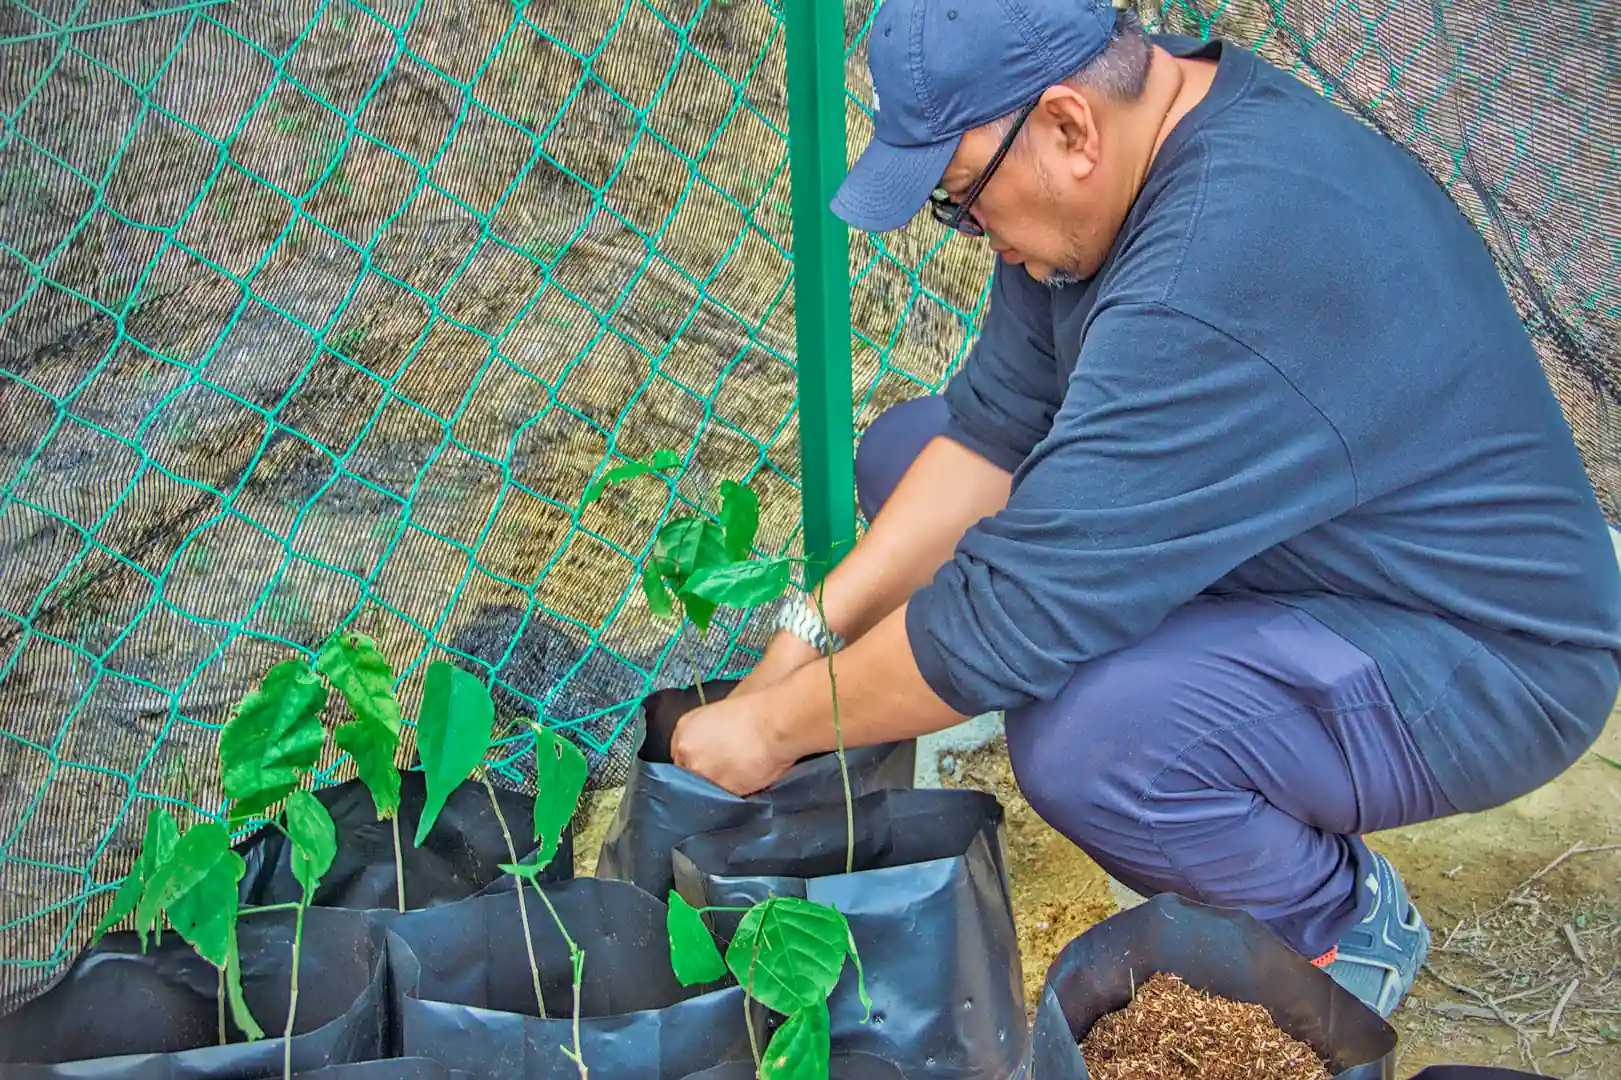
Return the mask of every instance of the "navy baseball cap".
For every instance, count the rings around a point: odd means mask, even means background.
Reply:
[[[1111,0],[883,0],[869,38],[869,64],[874,86],[875,134],[830,202],[833,212],[853,227],[877,233],[903,227],[928,202],[965,132],[1018,110],[1102,52],[1112,40],[1117,14]]]

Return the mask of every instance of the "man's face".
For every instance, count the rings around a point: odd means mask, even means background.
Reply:
[[[1087,279],[1098,271],[1124,216],[1107,163],[1093,113],[1079,93],[1059,87],[1051,90],[1026,121],[1024,136],[1010,149],[967,210],[985,231],[988,243],[1006,263],[1023,265],[1033,278],[1056,287]],[[996,153],[1004,135],[992,125],[966,133],[940,181],[949,198],[960,203]]]

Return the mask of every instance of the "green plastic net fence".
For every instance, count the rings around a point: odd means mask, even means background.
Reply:
[[[222,804],[210,764],[219,727],[254,677],[345,623],[374,635],[395,665],[408,717],[430,660],[448,658],[489,676],[503,716],[567,729],[592,759],[595,786],[622,778],[634,702],[651,689],[748,668],[765,636],[759,622],[723,611],[707,637],[650,617],[636,583],[654,531],[671,515],[707,508],[719,479],[747,480],[762,500],[761,552],[798,554],[800,521],[783,12],[767,0],[229,0],[19,0],[0,7],[0,675],[0,1010],[40,992],[79,949],[133,858],[147,808],[160,803],[212,815]],[[1614,112],[1599,97],[1615,80],[1615,17],[1598,5],[1316,3],[1143,4],[1149,25],[1252,45],[1416,150],[1486,234],[1535,336],[1611,517],[1621,484],[1616,442],[1618,265]],[[891,403],[938,390],[964,356],[985,304],[989,253],[923,221],[883,238],[851,234],[853,381],[858,430]],[[579,492],[606,467],[664,446],[682,454],[678,476],[621,487],[578,515]],[[847,4],[849,155],[870,133],[864,45],[872,3]],[[528,742],[512,734],[494,766],[512,787],[526,786]],[[326,779],[353,775],[335,758]]]

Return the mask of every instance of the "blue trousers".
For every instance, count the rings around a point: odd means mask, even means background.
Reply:
[[[1371,856],[1359,834],[1457,813],[1426,766],[1370,657],[1305,613],[1263,599],[1203,595],[1172,613],[1147,639],[1079,667],[1057,698],[1006,713],[1006,738],[1016,780],[1035,811],[1123,883],[1145,895],[1170,891],[1201,902],[1244,909],[1309,958],[1324,954],[1364,912],[1370,894],[1356,886],[1367,875]],[[867,429],[857,450],[856,469],[860,507],[873,518],[919,452],[946,425],[945,405],[939,398],[921,398],[890,408]]]

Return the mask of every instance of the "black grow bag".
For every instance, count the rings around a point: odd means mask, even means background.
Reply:
[[[495,891],[463,902],[397,917],[390,925],[388,942],[398,1053],[446,1061],[476,1080],[578,1077],[560,1047],[572,1046],[572,988],[567,948],[534,890],[527,892],[530,927],[548,1020],[538,1017],[516,901],[509,891]],[[628,1080],[680,1077],[716,1062],[748,1057],[750,1044],[743,1020],[743,991],[733,983],[682,988],[670,968],[665,905],[628,883],[582,879],[546,887],[562,920],[585,953],[580,1030],[584,1058],[593,1075]]]
[[[438,906],[475,895],[503,874],[499,866],[512,860],[483,783],[468,780],[454,790],[420,849],[412,845],[425,797],[425,778],[419,771],[401,773],[400,838],[408,910]],[[397,909],[394,833],[391,821],[377,819],[370,793],[358,779],[314,791],[335,821],[338,843],[335,861],[323,878],[314,899],[315,906],[384,910]],[[289,864],[290,846],[283,834],[267,827],[237,847],[248,865],[239,890],[244,905],[264,905],[296,901],[303,895]],[[496,796],[520,859],[534,850],[532,797],[496,787]],[[557,856],[542,875],[547,880],[564,880],[573,877],[572,825],[564,834]]]
[[[830,1080],[907,1080],[906,1074],[894,1064],[868,1054],[835,1054],[830,1056],[829,1067]],[[730,1062],[691,1074],[681,1080],[756,1080],[756,1071],[752,1060]]]
[[[218,1045],[218,972],[170,930],[143,956],[134,932],[113,933],[78,958],[55,987],[0,1022],[0,1075],[17,1080],[247,1080],[281,1072],[289,989],[293,912],[244,915],[238,926],[244,996],[267,1037],[247,1043],[226,1012],[227,1045]],[[294,1071],[378,1058],[386,1051],[386,976],[381,925],[361,912],[313,909],[306,913],[300,964],[300,989],[292,1048]]]
[[[295,1080],[465,1080],[467,1074],[437,1061],[425,1058],[395,1058],[334,1066],[294,1074]],[[262,1080],[282,1080],[283,1074],[279,1070],[260,1079]]]
[[[1397,1034],[1383,1019],[1245,912],[1202,905],[1171,894],[1160,894],[1140,905],[1104,920],[1067,944],[1050,967],[1033,1027],[1033,1074],[1043,1080],[1075,1080],[1089,1076],[1078,1045],[1099,1017],[1127,1006],[1134,987],[1160,971],[1174,973],[1196,988],[1231,999],[1263,1005],[1283,1031],[1311,1045],[1328,1063],[1335,1080],[1392,1080]]]
[[[671,762],[670,742],[678,719],[700,703],[695,688],[661,690],[645,698],[637,726],[639,743],[618,811],[604,839],[596,871],[598,877],[629,881],[661,899],[673,883],[669,853],[679,841],[701,833],[743,825],[779,813],[842,803],[843,792],[836,755],[829,753],[803,758],[770,788],[742,799]],[[849,750],[846,755],[852,793],[858,796],[877,790],[913,787],[916,741],[905,741]],[[716,680],[703,683],[707,701],[723,698],[736,686],[736,681]]]
[[[746,906],[772,896],[796,896],[835,907],[847,917],[863,963],[874,1012],[865,1024],[854,968],[849,964],[830,998],[832,1045],[837,1050],[871,1054],[923,1075],[940,1078],[1007,1077],[1020,1066],[1027,1035],[1020,963],[1004,856],[1003,809],[992,795],[968,790],[877,791],[854,800],[855,873],[844,874],[847,824],[843,805],[776,815],[736,828],[695,836],[676,846],[672,859],[678,892],[694,906]],[[740,915],[720,912],[710,915],[720,936],[728,941]]]

